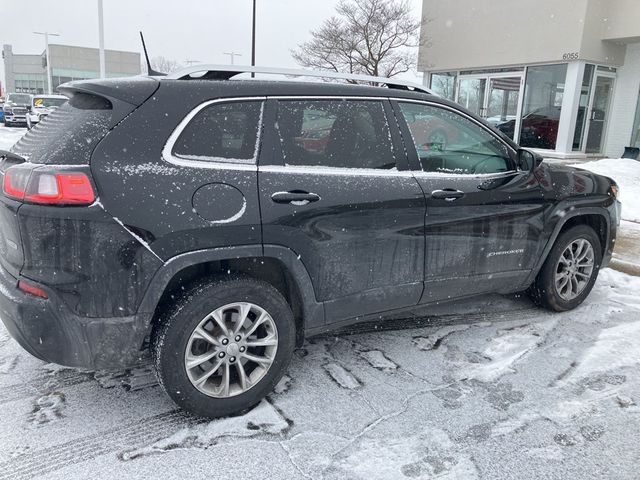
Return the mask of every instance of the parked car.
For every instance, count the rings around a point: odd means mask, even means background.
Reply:
[[[65,103],[69,99],[63,95],[34,95],[32,98],[30,107],[27,113],[26,118],[27,128],[30,129],[51,113],[58,107]]]
[[[3,193],[0,197],[0,316],[11,334],[28,352],[48,362],[90,369],[129,368],[151,355],[162,387],[179,406],[209,418],[241,412],[265,398],[286,371],[295,347],[308,337],[367,320],[422,313],[432,304],[478,295],[527,291],[538,305],[558,312],[575,308],[589,295],[600,269],[610,262],[619,219],[618,187],[611,179],[575,168],[547,164],[457,104],[392,79],[372,79],[395,88],[324,83],[233,80],[237,72],[199,67],[162,77],[79,81],[59,87],[70,98],[53,116],[0,156]],[[411,131],[422,132],[425,118],[439,119],[456,140],[426,151]],[[319,115],[328,120],[326,147],[306,146],[298,140]]]
[[[23,93],[9,93],[5,99],[5,103],[3,107],[5,125],[9,127],[18,124],[26,125],[26,115],[31,103],[31,95]]]
[[[545,149],[554,149],[559,125],[561,106],[551,106],[537,109],[523,116],[522,121],[520,139],[520,143],[529,147]],[[495,126],[497,128],[511,138],[513,138],[516,121],[517,120],[513,119]]]

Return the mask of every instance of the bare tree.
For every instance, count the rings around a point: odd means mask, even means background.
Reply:
[[[185,67],[182,64],[176,60],[168,59],[162,56],[158,56],[151,58],[150,62],[153,69],[160,72],[165,73],[170,73]]]
[[[410,70],[416,66],[416,48],[420,43],[420,35],[421,19],[415,18],[407,0],[341,0],[336,7],[336,15],[324,21],[318,29],[311,32],[312,39],[299,45],[298,49],[292,50],[292,56],[300,64],[305,67],[368,75],[390,77]]]

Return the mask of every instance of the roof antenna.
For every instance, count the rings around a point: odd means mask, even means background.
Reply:
[[[140,35],[144,52],[148,70],[148,75],[151,76],[166,76],[166,74],[155,70],[152,68],[148,54],[144,38],[142,31],[139,31]]]

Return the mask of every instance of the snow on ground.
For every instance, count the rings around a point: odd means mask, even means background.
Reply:
[[[26,133],[27,129],[25,128],[10,127],[6,127],[4,124],[0,124],[0,150],[7,150],[13,146],[13,144],[17,142]]]
[[[640,438],[640,279],[605,268],[588,300],[575,311],[556,314],[534,308],[526,298],[490,296],[431,311],[427,317],[388,321],[342,333],[308,340],[295,354],[287,375],[264,401],[244,415],[207,422],[178,410],[153,380],[149,366],[121,372],[90,372],[55,366],[30,357],[0,328],[0,479],[58,479],[105,478],[134,479],[161,474],[165,479],[233,477],[283,479],[403,479],[442,478],[446,479],[637,478]]]
[[[620,188],[620,200],[622,204],[622,219],[634,222],[640,222],[640,161],[629,159],[605,159],[601,160],[582,163],[573,165],[575,167],[586,169],[595,173],[605,175],[615,180]]]

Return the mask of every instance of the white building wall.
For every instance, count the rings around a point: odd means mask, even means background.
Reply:
[[[612,108],[606,135],[606,143],[604,153],[607,157],[616,158],[621,156],[625,147],[630,144],[635,114],[640,88],[640,43],[628,44],[624,64],[618,71]]]

